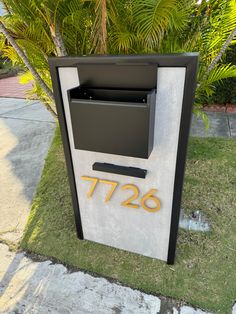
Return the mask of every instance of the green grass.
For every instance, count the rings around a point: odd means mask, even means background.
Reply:
[[[191,138],[189,147],[182,206],[189,211],[200,209],[204,211],[211,223],[211,233],[199,233],[180,230],[178,239],[176,263],[171,267],[160,261],[87,241],[81,241],[76,238],[73,213],[61,141],[58,129],[57,128],[55,139],[48,155],[43,173],[34,201],[21,245],[23,249],[46,256],[52,257],[68,265],[116,279],[125,284],[152,293],[177,298],[199,307],[224,314],[231,312],[232,306],[236,298],[236,144],[236,140],[214,139],[203,139]]]

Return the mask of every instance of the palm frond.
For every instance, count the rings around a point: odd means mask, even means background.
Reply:
[[[198,87],[196,91],[196,97],[199,99],[203,99],[213,95],[215,91],[216,87],[215,83],[220,83],[225,79],[233,77],[236,77],[236,66],[231,64],[222,64],[220,65],[216,65],[205,79],[203,79],[204,75],[204,70],[201,71],[199,77],[198,76],[199,83]]]
[[[236,65],[226,64],[221,64],[223,65],[218,65],[210,72],[208,78],[207,76],[206,82],[209,84],[211,84],[215,82],[219,82],[223,80],[224,79],[232,77],[236,77]]]
[[[111,49],[116,53],[123,53],[127,54],[128,53],[135,52],[134,49],[135,45],[136,45],[138,40],[136,35],[134,33],[130,32],[126,29],[127,30],[122,29],[124,30],[117,31],[113,31],[110,35]]]
[[[180,30],[186,22],[186,15],[184,15],[184,7],[179,16],[178,8],[179,10],[179,1],[175,0],[136,0],[134,3],[134,15],[137,31],[142,34],[145,44],[147,48],[152,49],[158,46],[163,38],[165,33],[169,29],[175,29]],[[182,1],[182,3],[186,3],[186,1]]]

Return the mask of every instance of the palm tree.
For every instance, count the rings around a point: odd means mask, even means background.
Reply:
[[[15,50],[18,55],[22,60],[26,66],[40,85],[44,91],[53,102],[53,100],[54,98],[52,92],[48,86],[45,83],[36,70],[31,64],[29,60],[22,49],[20,48],[2,22],[0,20],[0,31],[4,34],[6,38]],[[47,105],[48,110],[55,116],[56,116],[56,114],[54,110],[52,109],[50,105]]]
[[[15,0],[1,0],[7,8],[7,13],[2,19],[0,32],[5,35],[1,39],[3,55],[12,60],[12,62],[28,69],[24,74],[20,76],[20,80],[27,83],[33,79],[35,80],[34,87],[29,95],[37,94],[43,101],[51,112],[55,113],[55,106],[53,102],[53,95],[51,89],[51,84],[47,60],[48,55],[55,55],[59,56],[66,55],[66,51],[62,37],[59,29],[57,17],[58,7],[61,1],[51,1],[25,0],[21,1],[21,5]]]
[[[117,1],[116,6],[117,15],[112,17],[112,23],[108,30],[108,42],[112,52],[117,53],[152,53],[159,52],[163,43],[166,39],[167,36],[170,36],[175,33],[179,33],[185,29],[191,19],[191,12],[194,1],[184,0],[179,1],[175,0],[160,0],[156,1],[150,0],[138,0],[132,1],[120,0],[122,1]]]
[[[208,1],[203,1],[197,10],[197,14],[196,18],[200,17],[199,29],[195,33],[198,39],[195,44],[200,51],[201,55],[201,66],[198,77],[198,81],[197,96],[200,103],[205,99],[205,100],[215,92],[215,83],[222,81],[224,79],[232,77],[236,77],[236,65],[224,64],[223,59],[225,52],[229,46],[236,43],[236,0],[223,0],[219,1],[213,0]]]
[[[66,48],[61,34],[60,29],[57,18],[58,13],[58,9],[60,5],[63,1],[61,0],[32,0],[34,1],[30,1],[31,5],[31,6],[37,14],[45,23],[48,26],[52,40],[55,46],[57,56],[66,56],[67,54]]]
[[[197,102],[201,102],[214,92],[214,83],[223,79],[236,76],[235,66],[222,63],[225,52],[229,46],[235,43],[236,13],[236,0],[203,0],[200,5],[193,0],[87,0],[21,0],[21,4],[16,0],[0,0],[6,4],[10,14],[6,15],[2,21],[5,27],[10,33],[20,49],[24,52],[30,63],[36,70],[47,86],[51,89],[51,84],[47,60],[47,56],[60,56],[68,54],[73,55],[93,53],[131,54],[144,53],[166,53],[196,51],[200,51],[201,60],[198,78]],[[0,50],[15,63],[23,65],[22,60],[13,47],[6,42],[4,37],[0,35]],[[49,100],[41,86],[36,81],[34,91],[47,103]],[[21,77],[25,82],[33,77],[29,70]]]
[[[46,44],[49,40],[53,42],[55,51],[55,55],[61,56],[67,54],[65,46],[60,31],[57,18],[58,10],[63,0],[55,0],[57,1],[49,0],[22,0],[19,6],[19,1],[15,0],[0,0],[9,9],[7,10],[13,14],[8,15],[12,17],[11,22],[15,23],[14,22],[17,18],[23,22],[28,28],[28,33],[29,37],[32,34],[36,35],[36,30],[38,34],[38,39],[40,39],[40,32],[42,35],[41,39],[47,39]]]

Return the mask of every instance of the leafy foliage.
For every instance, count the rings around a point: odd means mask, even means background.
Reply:
[[[72,55],[96,53],[127,54],[158,53],[166,53],[200,51],[200,65],[198,77],[198,84],[196,102],[196,107],[212,98],[216,88],[227,78],[235,77],[236,69],[234,65],[226,62],[224,54],[217,66],[206,76],[207,70],[221,50],[230,34],[236,27],[236,0],[203,0],[200,5],[194,0],[95,0],[21,0],[21,4],[16,0],[4,0],[9,12],[1,19],[26,54],[31,63],[42,76],[44,80],[50,83],[47,61],[48,56],[58,55],[58,48],[55,43],[56,29],[58,29],[68,54]],[[14,63],[26,70],[21,60],[13,50],[4,37],[0,33],[0,51]],[[43,92],[34,85],[36,93],[42,97]],[[231,46],[236,43],[235,37],[231,42]]]
[[[147,51],[153,51],[160,46],[160,44],[168,30],[175,31],[181,31],[189,20],[189,13],[188,6],[186,1],[181,1],[181,5],[178,0],[161,0],[157,1],[153,0],[136,0],[134,6],[134,21],[136,25],[137,32],[141,34],[142,42],[145,47]],[[179,11],[181,6],[181,11]]]
[[[208,103],[221,103],[219,104],[228,103],[232,103],[236,104],[236,78],[232,77],[222,81],[223,82],[217,83],[215,85],[215,93],[207,98],[206,101]],[[224,59],[224,62],[229,63],[236,64],[236,44],[229,49],[228,50]]]
[[[212,70],[206,78],[205,80],[202,80],[201,84],[197,90],[196,94],[199,101],[205,100],[206,102],[208,98],[213,95],[216,89],[217,85],[214,84],[217,83],[218,85],[222,83],[222,80],[228,78],[232,77],[236,77],[236,65],[226,64],[219,64]]]

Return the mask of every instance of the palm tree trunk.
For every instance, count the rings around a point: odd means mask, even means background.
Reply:
[[[101,53],[107,53],[107,13],[106,0],[100,0],[102,1],[101,16]]]
[[[96,17],[94,25],[94,35],[93,33],[94,40],[93,38],[95,49],[95,53],[103,54],[107,53],[107,5],[106,0],[96,0],[95,7],[95,11]]]
[[[236,35],[236,28],[234,29],[233,29],[231,33],[222,47],[220,51],[209,66],[206,72],[204,77],[206,78],[211,71],[215,66],[221,58],[224,53],[230,44],[233,39]]]
[[[59,30],[58,24],[56,22],[55,29],[55,37],[53,39],[54,43],[56,47],[58,57],[59,56],[66,56],[67,54],[67,52],[64,44],[63,39]]]
[[[37,80],[44,91],[49,97],[53,101],[54,101],[54,97],[52,92],[49,87],[48,87],[35,69],[31,64],[27,57],[23,51],[18,45],[15,41],[14,39],[1,21],[0,22],[0,32],[2,32],[15,50],[18,54],[26,66],[31,72],[36,80]],[[49,106],[51,105],[46,105],[48,110],[56,117],[57,117],[57,115],[55,111]]]
[[[56,49],[56,55],[59,56],[66,56],[67,54],[67,53],[62,36],[61,35],[57,22],[53,23],[54,24],[50,23],[49,26],[49,27],[52,39]],[[51,21],[54,21],[54,18],[52,14],[51,15]]]

